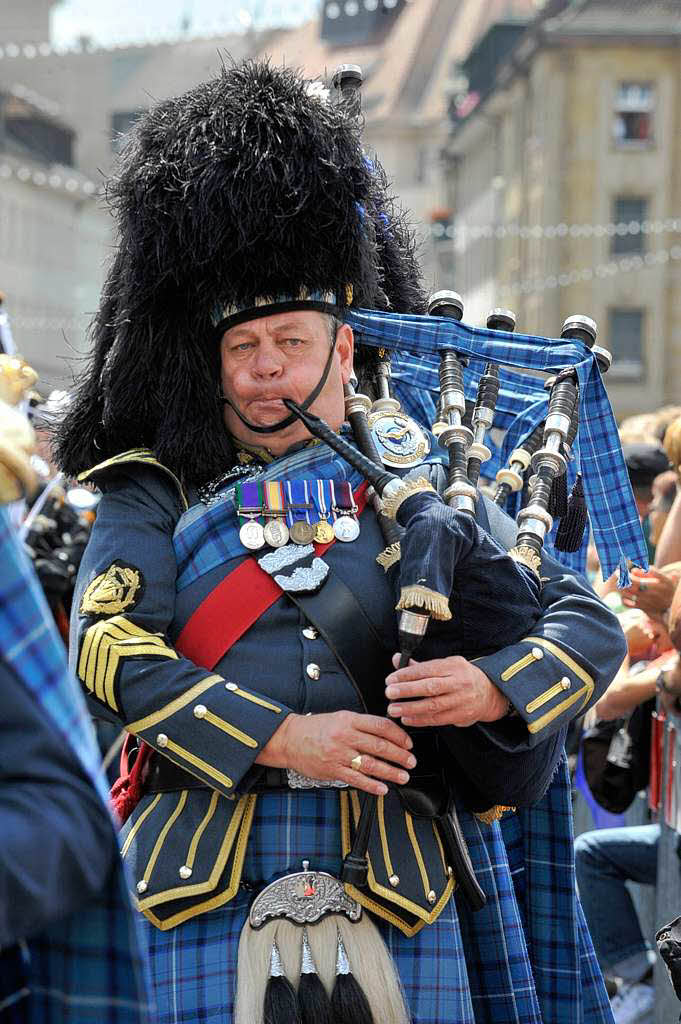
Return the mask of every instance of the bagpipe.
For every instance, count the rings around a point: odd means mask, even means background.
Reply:
[[[346,415],[352,427],[357,447],[344,440],[315,415],[286,399],[285,404],[310,431],[367,478],[387,547],[377,559],[394,582],[402,668],[417,651],[420,661],[448,655],[454,649],[469,660],[522,640],[540,616],[540,555],[557,519],[561,523],[552,544],[554,550],[576,552],[582,547],[594,475],[587,472],[587,494],[580,474],[571,473],[574,481],[569,498],[567,480],[581,426],[593,426],[592,413],[597,409],[605,434],[614,439],[613,474],[629,494],[614,422],[601,380],[611,363],[610,353],[595,345],[598,327],[590,317],[579,314],[566,318],[558,341],[515,335],[515,315],[509,310],[494,309],[483,330],[463,324],[463,300],[453,291],[440,291],[431,296],[427,317],[351,310],[346,317],[359,343],[380,348],[375,398],[358,394],[353,383],[346,388]],[[561,751],[554,744],[549,757],[540,745],[524,755],[532,759],[536,790],[517,799],[513,782],[514,755],[499,750],[479,729],[449,726],[436,729],[436,742],[413,731],[418,768],[399,795],[406,810],[435,817],[442,828],[448,853],[473,908],[485,901],[467,866],[453,815],[453,787],[467,808],[492,821],[506,807],[538,800],[548,785]],[[446,479],[439,489],[425,476],[402,478],[386,469],[373,438],[377,416],[400,417],[400,404],[391,388],[391,354],[423,375],[424,363],[431,374],[436,367],[439,387],[433,433],[446,455]],[[495,472],[493,501],[504,506],[509,496],[522,495],[516,541],[507,553],[479,522],[484,468],[493,453],[486,443],[497,424],[497,405],[502,395],[505,406],[505,434],[513,439],[508,423],[509,395],[522,376],[508,366],[548,371],[547,380],[525,374],[520,394],[534,411],[534,423],[525,415],[526,432],[511,449],[506,463]],[[367,883],[366,851],[375,813],[375,798],[366,795],[342,879],[360,887]],[[342,66],[333,79],[345,101],[358,111],[361,72],[354,66]],[[645,559],[633,524],[630,556]]]

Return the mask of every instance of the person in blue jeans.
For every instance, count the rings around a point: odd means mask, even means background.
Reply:
[[[621,979],[618,991],[611,1001],[616,1024],[638,1024],[652,1020],[654,997],[652,982],[652,967],[656,957],[649,942],[644,938],[631,895],[625,883],[629,881],[655,886],[657,877],[657,860],[660,826],[655,824],[588,831],[579,836],[575,843],[576,872],[580,896],[595,948],[602,970],[609,975]]]

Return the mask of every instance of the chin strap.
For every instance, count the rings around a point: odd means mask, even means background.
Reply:
[[[258,426],[248,421],[229,398],[222,396],[222,402],[231,408],[245,427],[253,432],[261,434],[270,434],[286,428],[298,420],[298,415],[291,413],[271,426]],[[334,336],[323,372],[316,386],[298,407],[305,412],[319,396],[327,380],[335,350],[336,340]]]

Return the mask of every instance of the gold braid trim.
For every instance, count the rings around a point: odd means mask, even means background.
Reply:
[[[496,805],[483,812],[474,812],[477,819],[486,824],[490,825],[499,820],[506,811],[514,811],[517,809],[512,806]]]
[[[426,609],[436,619],[445,621],[452,618],[447,597],[427,587],[417,584],[402,588],[399,601],[396,606],[396,610],[411,609],[415,606]]]
[[[515,561],[524,565],[532,570],[539,579],[540,573],[541,560],[539,556],[532,548],[526,545],[521,545],[513,548],[509,551],[510,557]]]
[[[435,491],[435,489],[425,478],[421,477],[414,480],[405,480],[398,491],[397,491],[383,502],[382,513],[389,518],[395,519],[398,511],[401,505],[406,498],[417,492],[424,491]]]
[[[401,551],[400,542],[398,541],[390,545],[376,557],[376,562],[387,572],[391,566],[400,560],[401,556]]]

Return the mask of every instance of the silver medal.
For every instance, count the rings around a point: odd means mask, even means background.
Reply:
[[[277,519],[271,519],[266,524],[264,528],[264,539],[267,544],[273,547],[278,548],[282,547],[289,542],[289,529],[285,523]]]
[[[360,529],[358,521],[352,517],[347,515],[341,515],[333,522],[333,531],[337,540],[344,542],[351,542],[356,540],[360,534]]]
[[[239,536],[241,542],[244,547],[250,550],[257,550],[265,545],[265,537],[264,530],[261,524],[254,520],[249,520],[240,527]]]

